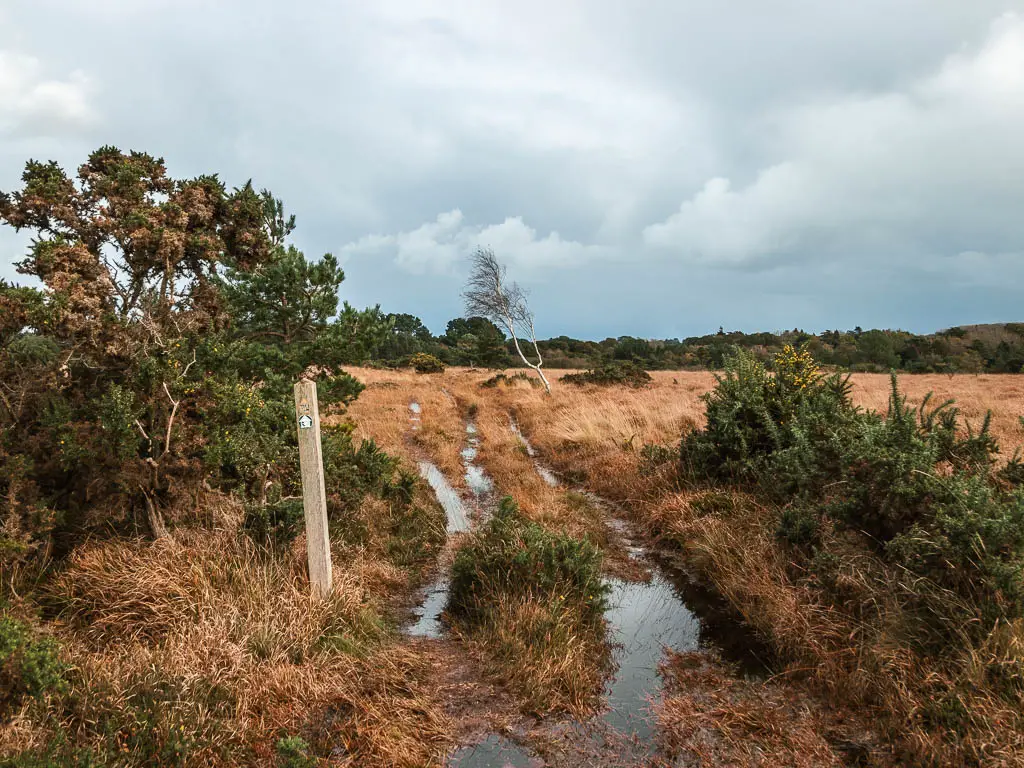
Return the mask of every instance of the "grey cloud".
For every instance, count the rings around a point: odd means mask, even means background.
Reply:
[[[80,100],[51,98],[0,145],[0,190],[13,188],[27,157],[52,158],[73,169],[95,145],[110,143],[163,155],[176,176],[216,171],[230,184],[253,182],[272,189],[298,217],[297,242],[311,256],[330,250],[344,257],[349,301],[420,314],[435,330],[459,311],[463,255],[478,243],[495,247],[528,286],[545,333],[679,335],[728,327],[758,328],[899,325],[920,330],[983,319],[1019,319],[1022,184],[1020,40],[1022,1],[870,0],[854,4],[743,0],[727,4],[642,0],[637,3],[459,2],[440,7],[422,0],[363,3],[167,0],[8,0],[0,18],[0,54],[37,62],[28,83],[56,83]],[[9,276],[25,242],[0,232],[0,276]]]

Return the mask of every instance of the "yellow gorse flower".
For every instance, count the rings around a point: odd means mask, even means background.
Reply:
[[[779,385],[801,390],[805,389],[817,380],[819,373],[811,353],[806,349],[797,349],[787,343],[781,351],[774,356],[774,364],[776,375],[776,380]]]

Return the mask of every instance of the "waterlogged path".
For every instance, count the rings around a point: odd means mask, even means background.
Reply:
[[[601,765],[616,766],[648,765],[657,758],[656,709],[663,690],[658,666],[665,660],[665,650],[692,651],[715,645],[711,630],[715,622],[703,621],[689,605],[705,614],[708,606],[683,572],[670,565],[642,542],[617,506],[583,490],[569,488],[546,466],[513,419],[509,426],[520,441],[536,472],[547,484],[580,494],[604,513],[614,545],[635,562],[638,579],[607,578],[611,592],[605,616],[613,649],[614,671],[606,682],[604,709],[588,721],[523,722],[502,734],[485,734],[474,743],[457,749],[447,763],[458,768],[485,768],[491,766]],[[458,493],[432,462],[420,461],[420,473],[432,487],[447,516],[451,548],[460,534],[470,529],[472,519],[483,520],[495,498],[494,482],[477,462],[481,440],[473,422],[468,422],[462,456],[467,499]],[[425,590],[412,624],[405,631],[412,636],[436,638],[444,635],[442,616],[448,597],[450,573],[446,567]],[[419,428],[421,411],[418,404],[411,403],[411,430]],[[757,668],[756,660],[747,659],[750,668]],[[732,626],[732,634],[742,631]]]
[[[405,631],[410,636],[437,637],[443,632],[442,615],[447,604],[450,587],[451,575],[449,569],[443,569],[425,588],[419,604],[413,612],[415,620]],[[428,460],[420,460],[419,465],[420,475],[427,481],[446,514],[446,529],[449,536],[449,546],[452,546],[451,536],[471,530],[470,512],[467,504],[438,467]],[[472,495],[477,516],[485,514],[484,505],[493,493],[493,482],[476,462],[480,442],[475,425],[471,422],[466,425],[467,444],[462,453],[466,484]],[[422,408],[416,401],[409,404],[411,430],[417,431],[421,422]]]

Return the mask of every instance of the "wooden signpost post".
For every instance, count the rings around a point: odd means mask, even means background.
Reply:
[[[326,506],[326,498],[316,383],[308,379],[302,379],[294,385],[298,438],[309,573],[312,592],[319,596],[326,596],[332,590],[332,568]]]

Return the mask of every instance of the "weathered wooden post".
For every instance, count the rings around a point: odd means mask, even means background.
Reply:
[[[304,378],[294,385],[301,476],[305,525],[306,529],[308,565],[311,587],[314,594],[321,596],[329,594],[332,588],[332,569],[326,503],[326,499],[317,393],[315,382]]]

